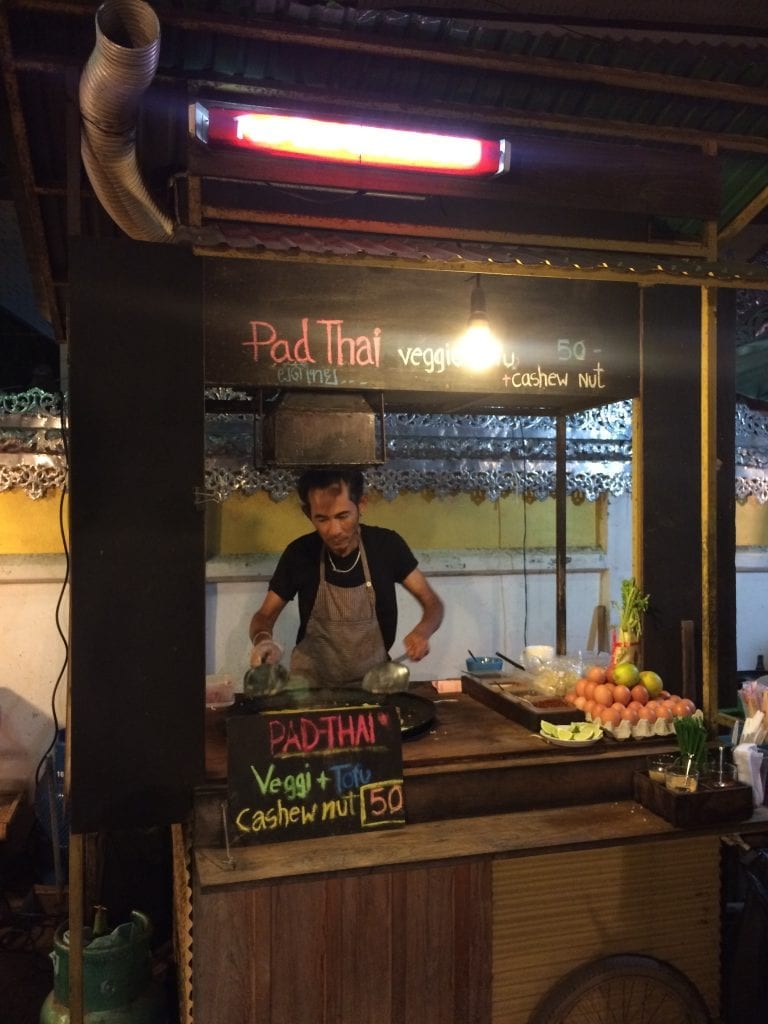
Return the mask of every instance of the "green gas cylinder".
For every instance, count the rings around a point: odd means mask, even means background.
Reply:
[[[148,916],[133,910],[130,922],[123,923],[110,932],[100,935],[88,928],[84,928],[83,979],[84,1024],[167,1024],[167,1009],[165,995],[162,988],[152,975],[150,945],[151,925]],[[45,1000],[40,1015],[40,1024],[69,1024],[69,930],[63,924],[54,934],[54,948],[51,954],[54,967],[54,987]]]

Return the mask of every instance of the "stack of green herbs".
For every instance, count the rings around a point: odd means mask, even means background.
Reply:
[[[708,735],[701,711],[697,711],[694,715],[687,717],[679,717],[674,719],[674,727],[682,764],[691,768],[703,768],[706,759]]]
[[[621,603],[615,605],[619,611],[619,620],[618,627],[621,633],[638,640],[642,634],[643,622],[643,615],[647,611],[649,602],[649,595],[643,594],[638,587],[634,578],[621,580]]]

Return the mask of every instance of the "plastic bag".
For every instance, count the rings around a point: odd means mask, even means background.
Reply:
[[[533,677],[533,687],[539,692],[546,695],[561,697],[567,692],[574,687],[581,676],[583,667],[580,655],[555,656],[542,664],[540,669]]]

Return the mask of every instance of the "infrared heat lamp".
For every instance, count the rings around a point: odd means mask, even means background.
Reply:
[[[191,128],[196,137],[207,144],[247,148],[263,155],[319,162],[472,177],[492,176],[508,171],[508,144],[502,139],[492,140],[289,115],[221,105],[206,107],[196,102],[190,109]]]

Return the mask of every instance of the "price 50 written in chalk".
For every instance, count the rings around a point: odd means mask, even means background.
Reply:
[[[362,827],[374,827],[380,824],[397,822],[405,823],[403,785],[401,779],[380,781],[360,788],[360,818]]]
[[[580,361],[584,361],[587,355],[587,348],[586,343],[582,340],[572,341],[566,338],[561,338],[557,340],[557,356],[560,361],[569,361],[573,360]]]

